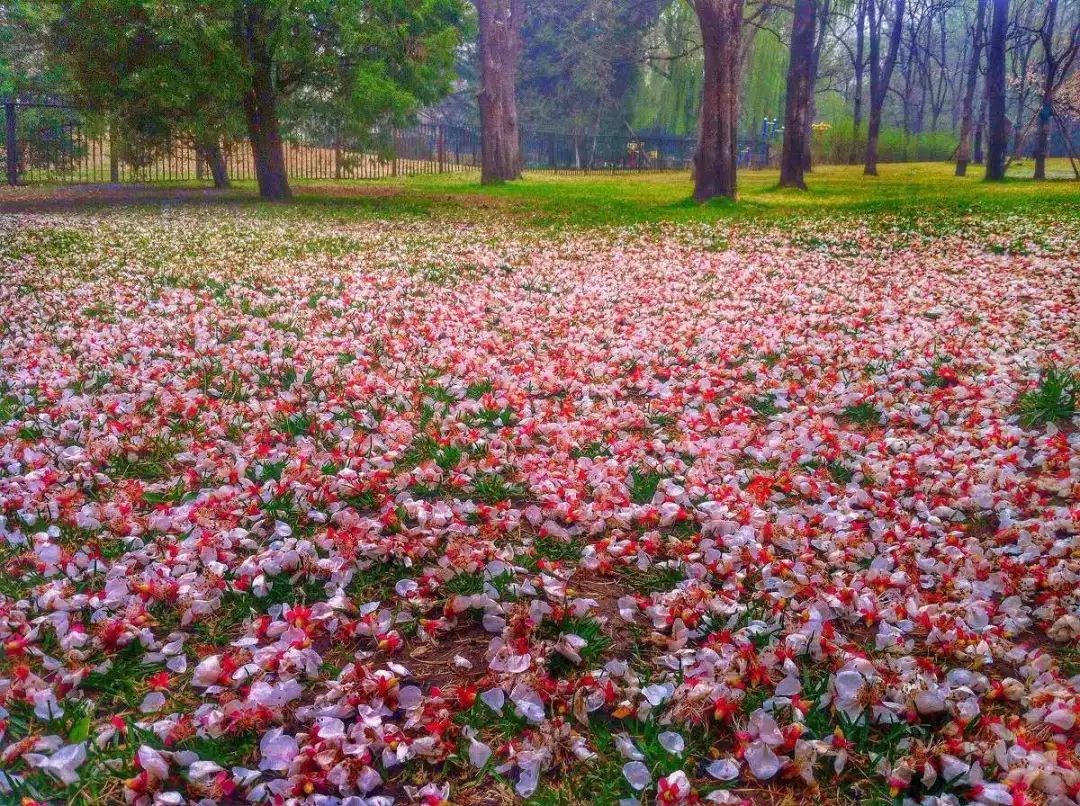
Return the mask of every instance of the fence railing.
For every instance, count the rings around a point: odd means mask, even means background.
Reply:
[[[523,164],[526,169],[560,172],[581,172],[690,170],[697,146],[697,138],[666,135],[598,135],[576,134],[542,131],[524,131],[522,139]],[[771,156],[771,144],[756,145],[741,140],[738,147],[739,165],[744,168],[756,168],[768,166]]]
[[[84,183],[187,182],[210,180],[210,172],[189,141],[165,142],[148,151],[130,154],[106,132],[93,127],[82,109],[62,98],[51,96],[4,98],[5,135],[0,146],[8,184],[43,182]],[[362,139],[339,134],[293,132],[284,134],[284,155],[289,178],[299,180],[375,179],[388,177],[459,172],[477,169],[480,163],[480,133],[473,128],[451,124],[423,123],[407,128],[375,130]],[[697,139],[662,135],[592,135],[537,131],[522,132],[523,167],[528,170],[567,172],[602,172],[680,170],[690,169]],[[229,179],[254,180],[254,163],[248,142],[241,140],[222,144]],[[761,167],[770,161],[769,146],[741,144],[739,151],[741,167]]]

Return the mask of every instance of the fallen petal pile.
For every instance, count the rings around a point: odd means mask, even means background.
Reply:
[[[169,804],[225,802],[352,804],[475,802],[486,792],[550,802],[736,804],[756,792],[843,793],[846,798],[1001,804],[1080,802],[1080,437],[1074,410],[1054,419],[1024,414],[1051,368],[1067,379],[1080,363],[1080,237],[1057,222],[1007,219],[925,232],[848,220],[782,228],[674,227],[648,232],[522,234],[502,225],[336,223],[217,209],[11,215],[0,224],[0,791],[4,798]]]

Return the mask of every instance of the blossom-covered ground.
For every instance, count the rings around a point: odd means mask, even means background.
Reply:
[[[182,208],[9,215],[0,222],[0,797],[18,802],[457,804],[533,803],[891,801],[1073,804],[1080,799],[1080,502],[1080,434],[1066,407],[1080,355],[1080,237],[1070,219],[960,221],[929,231],[883,220],[551,233],[521,232],[508,223],[333,223],[316,217]]]

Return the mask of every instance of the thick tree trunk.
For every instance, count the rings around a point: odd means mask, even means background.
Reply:
[[[488,184],[517,179],[521,177],[521,162],[516,95],[516,75],[521,46],[520,30],[524,11],[523,0],[475,0],[478,13],[479,31],[479,50],[481,65],[481,87],[478,97],[481,125],[481,183]]]
[[[251,85],[242,100],[260,196],[268,200],[286,200],[292,197],[288,182],[277,108],[277,95],[273,81],[272,58],[268,26],[262,6],[245,4],[242,11],[241,30],[243,49],[251,74]]]
[[[867,6],[868,0],[857,0],[856,43],[854,65],[854,75],[855,86],[854,93],[852,146],[849,161],[853,166],[858,160],[858,145],[861,133],[863,106],[863,85],[865,66],[865,33]]]
[[[960,139],[957,151],[955,175],[959,177],[965,176],[968,163],[970,159],[974,109],[974,100],[978,79],[981,56],[983,32],[985,17],[986,0],[978,0],[975,21],[972,31],[972,50],[966,78],[965,92],[962,103],[962,115],[960,129]]]
[[[891,25],[889,44],[884,64],[878,65],[880,50],[881,24],[884,16],[883,9],[876,14],[871,8],[871,40],[870,44],[871,72],[871,93],[866,156],[863,175],[877,176],[878,146],[884,104],[897,59],[902,35],[905,9],[905,0],[895,0],[894,15]],[[884,2],[884,0],[871,0],[871,3]],[[876,25],[873,19],[877,16]]]
[[[695,8],[702,36],[704,63],[704,75],[698,146],[694,161],[694,198],[700,202],[718,196],[736,199],[738,101],[741,27],[743,15],[743,0],[695,0]]]
[[[276,105],[271,98],[268,104],[266,97],[261,101],[251,93],[243,100],[258,187],[261,198],[269,200],[286,200],[291,198],[291,190],[288,183],[284,157],[283,145],[276,113]]]
[[[230,187],[230,183],[223,151],[219,143],[215,141],[199,144],[196,148],[197,158],[209,166],[215,189],[226,189]]]
[[[1006,55],[1006,39],[1009,11],[1009,0],[993,0],[993,16],[988,46],[986,79],[988,102],[988,148],[985,179],[995,181],[1004,179],[1006,153],[1008,145],[1008,136],[1005,105],[1006,101],[1005,61]]]
[[[812,88],[813,53],[815,41],[815,24],[817,13],[817,0],[795,0],[790,43],[790,55],[787,76],[783,149],[781,159],[780,186],[806,189],[804,175],[810,128],[809,120]]]

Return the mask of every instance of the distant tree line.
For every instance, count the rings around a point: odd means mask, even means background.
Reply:
[[[243,138],[250,143],[261,195],[272,200],[290,196],[281,141],[291,126],[368,138],[375,130],[412,121],[421,109],[455,122],[479,122],[482,134],[482,182],[510,181],[520,176],[522,127],[591,135],[661,129],[699,135],[694,167],[695,198],[736,197],[739,140],[760,138],[762,117],[781,118],[780,184],[804,189],[820,136],[845,145],[830,156],[863,164],[866,175],[877,174],[882,138],[898,130],[905,139],[939,135],[952,139],[958,176],[973,162],[985,162],[987,178],[1001,178],[1009,158],[1032,151],[1035,178],[1044,178],[1052,137],[1074,152],[1069,121],[1077,114],[1080,0],[471,0],[53,0],[0,0],[0,93],[41,85],[74,94],[95,111],[116,141],[144,154],[169,141],[184,139],[194,146],[220,187],[228,183],[222,147]]]
[[[647,10],[625,27],[631,48],[595,47],[598,63],[587,73],[591,78],[614,75],[614,68],[639,53],[639,64],[656,71],[679,92],[697,91],[698,149],[694,166],[695,197],[702,200],[717,196],[736,197],[737,146],[740,129],[753,131],[739,115],[749,87],[769,87],[756,72],[747,77],[747,65],[761,66],[754,57],[773,39],[784,44],[786,52],[780,185],[805,189],[805,174],[812,169],[811,142],[819,93],[850,100],[852,161],[860,154],[868,177],[878,173],[880,137],[888,114],[898,120],[906,135],[939,130],[960,131],[954,155],[959,176],[965,174],[973,153],[980,162],[985,145],[986,179],[1003,179],[1010,150],[1018,156],[1027,141],[1033,145],[1035,179],[1045,178],[1051,128],[1057,124],[1070,154],[1075,150],[1065,118],[1075,112],[1072,102],[1080,37],[1080,0],[879,0],[676,0]],[[480,82],[481,98],[488,90],[487,76],[519,76],[518,94],[529,99],[534,90],[528,78],[541,60],[520,61],[528,45],[492,57],[481,34],[479,54],[486,67]],[[542,0],[476,0],[482,20],[500,16],[517,24],[514,34],[521,41],[533,8]],[[517,142],[517,111],[492,118],[480,106],[483,132],[497,131],[501,141]],[[602,92],[596,85],[584,94],[595,102],[595,122],[616,95],[617,82],[609,81]],[[523,38],[544,53],[554,53],[568,44],[532,35]],[[519,163],[503,173],[486,173],[487,181],[513,179],[521,172]],[[690,104],[684,98],[669,108],[682,117]],[[560,107],[564,121],[577,104],[567,99]],[[618,0],[606,0],[611,17],[618,18]],[[781,62],[773,60],[764,69],[779,70]],[[561,86],[580,86],[571,75]],[[692,10],[695,26],[681,8]],[[687,73],[685,63],[701,64]]]

